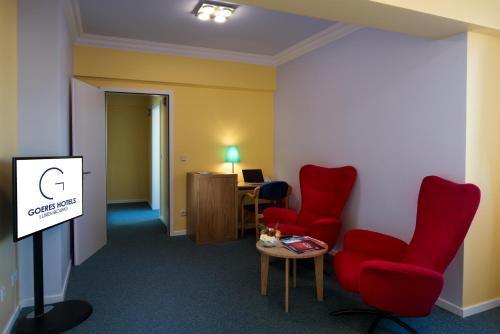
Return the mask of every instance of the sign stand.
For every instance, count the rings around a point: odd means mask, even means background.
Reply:
[[[75,300],[65,301],[45,306],[44,308],[43,260],[43,241],[42,230],[33,234],[33,252],[34,274],[34,292],[35,306],[33,312],[18,320],[15,332],[20,334],[37,333],[43,334],[47,333],[59,333],[75,327],[87,319],[92,314],[92,307],[89,303],[79,300]]]

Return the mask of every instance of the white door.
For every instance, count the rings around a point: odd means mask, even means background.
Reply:
[[[75,265],[80,265],[107,243],[106,216],[106,130],[105,107],[105,96],[103,91],[73,78],[72,83],[72,143],[73,155],[83,155],[83,168],[84,172],[83,183],[83,216],[75,219],[73,232]]]

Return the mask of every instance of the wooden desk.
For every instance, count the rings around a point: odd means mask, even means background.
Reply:
[[[317,301],[323,301],[323,255],[327,252],[328,246],[326,243],[322,243],[324,249],[316,251],[299,254],[293,252],[278,244],[276,247],[264,247],[261,241],[257,241],[256,246],[257,250],[261,253],[261,295],[267,295],[268,283],[269,257],[285,258],[285,301],[284,306],[285,312],[288,312],[289,286],[289,260],[293,258],[293,287],[296,287],[296,259],[314,258],[315,265],[316,287]]]
[[[261,184],[250,183],[240,182],[238,184],[238,191],[253,190],[258,186]]]
[[[192,172],[187,174],[187,231],[188,237],[198,244],[227,241],[228,240],[237,240],[237,214],[238,210],[237,191],[237,174],[229,174],[211,173],[207,174]]]

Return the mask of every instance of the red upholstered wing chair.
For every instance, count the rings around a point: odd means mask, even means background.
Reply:
[[[265,225],[273,227],[278,223],[282,234],[307,235],[323,241],[327,243],[330,250],[334,246],[338,238],[341,225],[340,216],[353,187],[357,173],[354,167],[348,166],[337,168],[328,168],[312,165],[306,165],[301,168],[299,175],[301,192],[301,210],[297,213],[289,209],[281,208],[269,208],[263,211]]]
[[[347,290],[359,293],[366,304],[372,306],[376,310],[343,310],[330,313],[335,316],[347,314],[366,313],[375,314],[376,318],[369,329],[369,333],[373,332],[381,319],[385,318],[393,321],[412,333],[418,333],[396,316],[419,317],[428,315],[443,289],[443,273],[456,254],[466,235],[478,207],[480,199],[480,189],[473,184],[457,184],[435,176],[426,176],[422,182],[418,200],[416,226],[413,237],[409,245],[399,239],[386,235],[365,230],[352,230],[347,232],[344,238],[344,249],[334,257],[334,266],[337,278],[341,286]]]

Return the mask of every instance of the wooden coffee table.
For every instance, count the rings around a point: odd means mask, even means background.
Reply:
[[[316,251],[298,254],[287,249],[280,244],[274,247],[264,247],[261,241],[257,241],[256,246],[257,250],[261,253],[261,295],[267,295],[268,285],[269,259],[270,256],[285,259],[285,302],[284,306],[285,312],[288,312],[289,288],[289,275],[290,277],[289,268],[290,270],[289,260],[293,258],[293,287],[296,287],[296,260],[299,259],[314,258],[315,265],[316,287],[317,301],[323,301],[323,256],[327,251],[327,244],[322,242],[321,243],[324,249]]]

